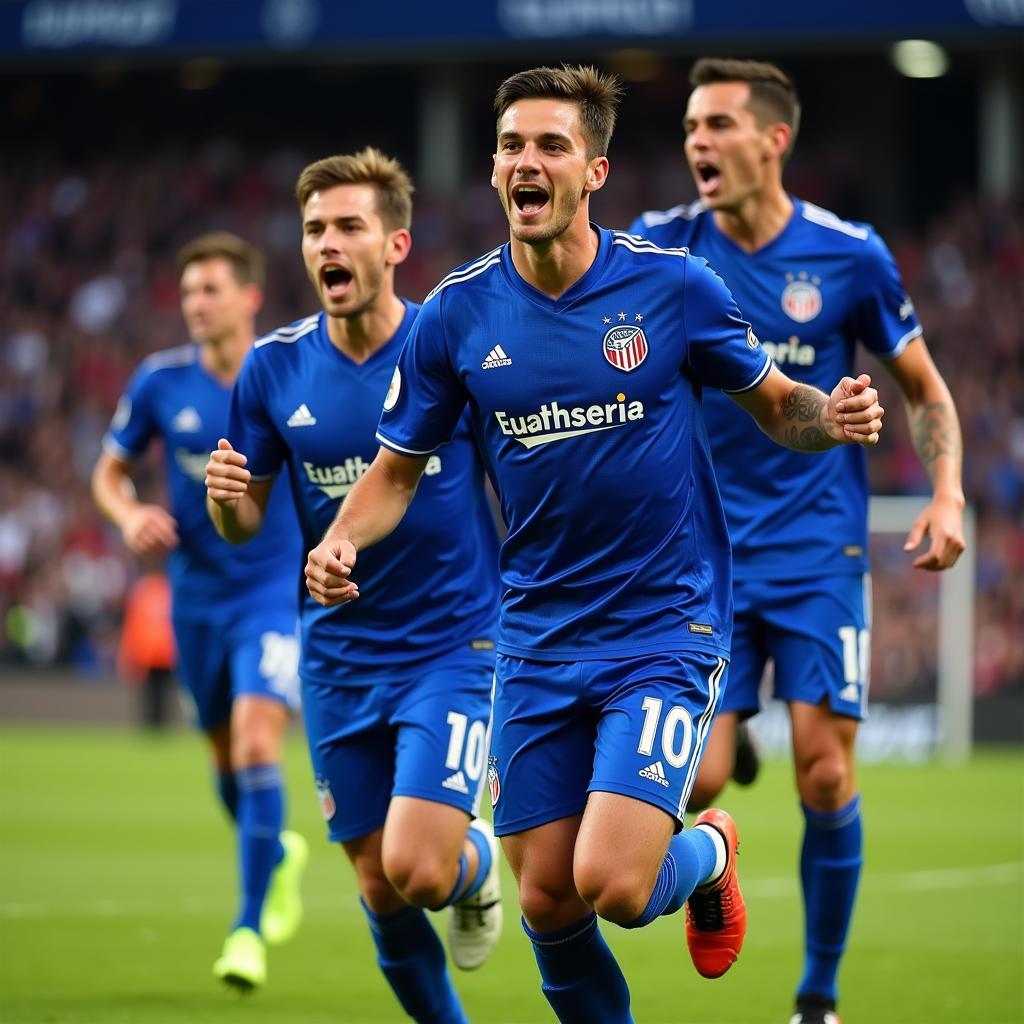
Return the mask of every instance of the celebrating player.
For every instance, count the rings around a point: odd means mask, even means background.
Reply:
[[[853,758],[858,721],[864,717],[867,697],[870,615],[867,554],[867,476],[862,451],[841,449],[813,462],[779,448],[737,419],[726,395],[711,390],[705,394],[705,421],[734,551],[735,630],[728,686],[691,798],[691,806],[705,807],[724,786],[732,769],[737,722],[759,710],[758,686],[767,658],[774,662],[774,693],[789,706],[797,785],[806,821],[800,869],[805,911],[805,963],[791,1024],[836,1024],[837,974],[850,923],[862,858],[861,818]],[[916,450],[934,485],[932,501],[914,524],[905,546],[907,552],[929,542],[912,564],[929,571],[950,568],[963,550],[960,430],[952,399],[926,348],[922,332],[891,255],[871,226],[849,222],[784,192],[781,171],[797,134],[800,107],[789,77],[771,63],[703,58],[694,66],[685,120],[686,154],[701,200],[691,205],[642,216],[630,230],[662,246],[684,246],[707,259],[724,278],[773,359],[801,382],[820,386],[851,369],[858,339],[884,362],[905,394]]]
[[[179,255],[182,309],[192,344],[154,354],[139,366],[117,408],[91,481],[97,507],[121,529],[127,547],[139,557],[168,553],[179,675],[193,697],[198,724],[210,740],[222,802],[237,825],[242,904],[214,970],[215,976],[244,989],[263,984],[266,975],[264,942],[286,942],[300,924],[299,882],[308,854],[307,843],[298,833],[283,831],[284,791],[280,764],[282,737],[298,697],[296,567],[300,541],[287,483],[275,488],[266,512],[273,529],[262,542],[242,551],[222,541],[205,515],[204,469],[209,450],[226,429],[231,388],[254,338],[254,319],[262,300],[263,256],[257,249],[231,234],[209,234],[186,245]],[[137,500],[131,482],[132,467],[155,436],[163,440],[172,511]]]
[[[418,1021],[458,1024],[466,1020],[447,973],[443,948],[422,909],[452,906],[448,944],[458,967],[479,967],[499,937],[501,922],[497,843],[487,822],[475,818],[486,768],[497,612],[497,536],[483,485],[483,467],[466,417],[451,441],[425,464],[426,478],[402,528],[360,562],[366,592],[352,607],[324,610],[306,594],[301,607],[300,672],[307,732],[317,786],[331,841],[340,842],[355,869],[382,971],[408,1015]],[[231,426],[207,464],[208,509],[221,535],[236,543],[272,533],[265,513],[274,477],[287,466],[307,547],[317,544],[343,497],[368,468],[376,449],[374,432],[395,364],[419,307],[395,296],[394,271],[409,253],[412,182],[398,163],[370,147],[356,154],[325,158],[304,169],[297,183],[304,262],[324,310],[258,340],[232,395]]]
[[[681,831],[683,813],[718,701],[731,641],[731,582],[728,540],[698,402],[702,384],[725,388],[775,439],[807,452],[876,440],[882,413],[867,377],[843,379],[830,396],[793,382],[778,371],[738,312],[723,282],[699,259],[589,224],[589,197],[605,184],[619,83],[587,67],[524,71],[503,82],[496,97],[497,143],[492,180],[509,220],[511,241],[449,275],[428,295],[399,361],[377,433],[383,447],[306,563],[307,588],[326,606],[357,597],[364,551],[398,524],[434,451],[451,435],[467,403],[492,470],[509,530],[500,558],[504,593],[499,639],[490,779],[497,831],[518,881],[525,928],[533,944],[545,995],[560,1021],[617,1024],[631,1020],[627,982],[597,927],[596,915],[626,927],[641,927],[688,902],[687,940],[697,969],[709,978],[724,974],[739,953],[747,922],[736,870],[737,834],[727,813],[707,810],[692,830]]]

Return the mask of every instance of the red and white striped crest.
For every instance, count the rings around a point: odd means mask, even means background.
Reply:
[[[649,350],[648,342],[642,328],[634,326],[618,326],[606,331],[603,342],[603,350],[606,360],[613,366],[625,372],[630,372],[638,367],[644,362]]]

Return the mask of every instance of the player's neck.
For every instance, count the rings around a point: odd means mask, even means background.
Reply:
[[[217,339],[200,341],[200,363],[207,372],[223,384],[231,387],[237,377],[245,357],[254,342],[254,331],[251,325],[244,329]]]
[[[719,230],[746,252],[751,253],[763,248],[781,234],[790,220],[793,210],[792,201],[781,185],[752,194],[736,208],[725,210],[718,210],[713,213],[714,221]]]
[[[599,236],[591,227],[585,209],[580,213],[564,233],[549,241],[538,245],[531,245],[512,238],[510,244],[512,260],[516,270],[525,281],[552,299],[557,299],[587,272],[596,258],[599,246]]]
[[[327,317],[327,333],[331,343],[355,363],[362,364],[391,339],[399,328],[405,315],[405,305],[391,290],[381,293],[371,305],[354,317]]]

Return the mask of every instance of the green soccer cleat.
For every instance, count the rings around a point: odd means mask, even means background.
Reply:
[[[287,942],[295,935],[302,921],[301,879],[309,857],[308,842],[298,833],[285,830],[279,835],[285,853],[272,874],[261,914],[260,929],[265,943],[277,945]]]
[[[225,941],[221,956],[215,963],[213,969],[214,976],[228,985],[244,993],[250,992],[264,984],[266,980],[266,954],[264,942],[256,932],[249,928],[242,927],[231,932]]]

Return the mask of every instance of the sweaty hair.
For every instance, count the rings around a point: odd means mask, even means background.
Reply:
[[[387,230],[410,229],[412,214],[412,195],[414,187],[408,174],[397,160],[385,155],[374,147],[367,147],[355,154],[330,156],[310,164],[301,172],[296,185],[295,194],[302,212],[313,193],[342,185],[363,184],[374,186],[377,196],[377,212]]]
[[[795,86],[787,74],[774,64],[759,61],[721,58],[701,58],[692,67],[689,78],[690,84],[695,87],[717,83],[743,82],[749,84],[750,94],[748,106],[761,127],[777,122],[783,122],[791,128],[791,139],[787,154],[791,152],[799,129],[801,109]]]
[[[497,91],[494,103],[499,129],[502,116],[512,104],[521,99],[548,99],[563,100],[576,103],[580,109],[580,129],[585,141],[588,160],[607,154],[615,123],[618,104],[623,92],[623,85],[617,76],[600,72],[592,66],[572,66],[565,64],[560,68],[540,67],[520,72],[506,79]]]
[[[262,288],[265,282],[265,266],[263,254],[254,246],[236,235],[225,232],[216,232],[199,236],[183,246],[177,255],[177,268],[179,278],[190,264],[211,259],[223,259],[227,261],[237,282],[243,285],[254,284]]]

